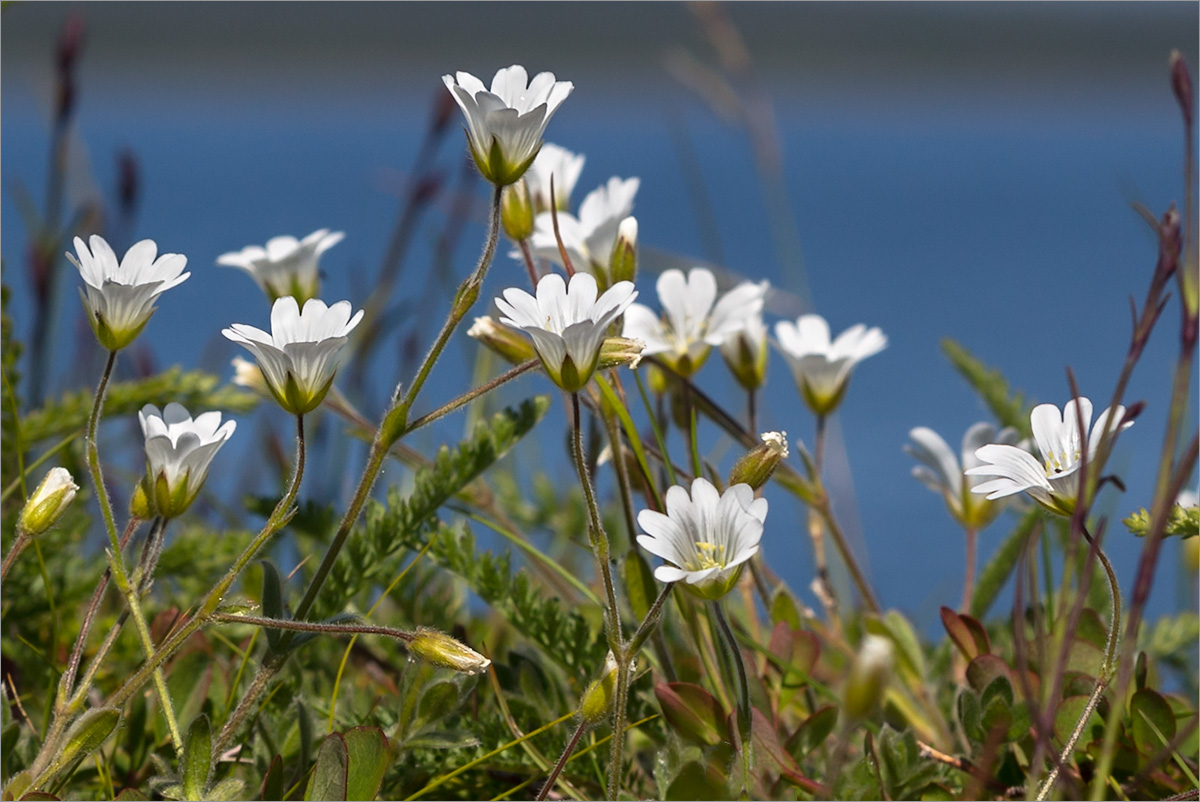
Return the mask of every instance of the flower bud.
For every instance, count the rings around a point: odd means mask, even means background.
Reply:
[[[606,718],[611,708],[615,693],[617,677],[617,664],[611,650],[606,657],[601,676],[589,684],[581,697],[579,712],[582,719],[588,725],[596,725]]]
[[[743,389],[751,392],[764,385],[768,361],[766,330],[762,323],[761,316],[757,316],[720,346],[722,356],[730,370]]]
[[[612,282],[625,281],[635,281],[637,266],[637,248],[638,224],[635,217],[629,216],[620,223],[617,236],[610,259],[609,271]]]
[[[640,363],[645,344],[642,340],[619,337],[608,337],[602,344],[597,369],[607,369],[626,365],[631,369],[636,369]]]
[[[786,459],[789,455],[785,432],[766,432],[761,435],[762,443],[750,451],[736,463],[730,473],[728,481],[729,485],[744,483],[756,490],[766,484],[781,460]]]
[[[528,192],[525,180],[522,178],[515,183],[505,187],[503,191],[501,211],[501,221],[506,234],[515,242],[521,242],[529,238],[534,230],[534,218],[532,201]]]
[[[149,520],[155,516],[155,512],[152,499],[145,489],[146,481],[146,476],[143,480],[138,482],[130,499],[130,515],[135,518],[142,520]]]
[[[1183,562],[1189,573],[1194,577],[1200,570],[1200,537],[1192,537],[1182,540]]]
[[[499,324],[489,316],[476,318],[467,335],[477,340],[507,361],[513,364],[520,364],[538,357],[531,341],[514,328]]]
[[[21,511],[17,526],[18,530],[31,535],[38,535],[45,531],[58,520],[71,502],[79,488],[74,482],[72,476],[65,468],[55,467],[49,471]]]
[[[231,362],[235,372],[233,379],[233,384],[246,388],[265,398],[273,398],[272,394],[258,365],[240,357],[235,357]]]
[[[410,653],[436,666],[447,668],[469,675],[474,675],[484,671],[490,666],[492,661],[446,634],[430,628],[418,627],[414,637],[407,645]]]
[[[843,709],[851,719],[861,719],[871,714],[881,702],[892,673],[894,658],[894,648],[892,642],[884,637],[868,634],[864,638],[851,664],[845,687]]]

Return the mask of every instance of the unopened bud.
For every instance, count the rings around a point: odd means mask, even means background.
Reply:
[[[21,511],[17,526],[19,530],[31,535],[38,535],[45,531],[58,520],[74,498],[79,488],[74,482],[72,476],[65,468],[55,467],[48,472]]]
[[[600,677],[589,684],[581,697],[579,710],[581,718],[589,725],[594,725],[606,718],[611,707],[615,692],[617,676],[617,663],[611,651],[609,651]]]
[[[476,318],[467,335],[477,340],[507,361],[513,364],[520,364],[537,357],[534,347],[528,338],[513,328],[499,323],[489,316]]]
[[[476,652],[452,637],[434,629],[419,627],[416,631],[414,638],[407,644],[410,653],[436,666],[447,668],[469,675],[474,675],[484,671],[491,665],[491,660]]]
[[[722,357],[742,388],[748,391],[756,390],[765,383],[768,360],[766,332],[760,316],[754,319],[751,324],[737,332],[720,346]]]
[[[1178,50],[1173,50],[1170,56],[1170,64],[1172,88],[1184,117],[1185,123],[1189,128],[1194,122],[1194,104],[1192,80],[1186,63]]]
[[[503,191],[501,211],[501,219],[506,235],[515,242],[522,242],[530,237],[534,229],[534,218],[532,201],[526,186],[526,181],[522,178],[515,183],[505,187]]]
[[[730,473],[728,483],[732,485],[742,483],[747,484],[756,490],[765,485],[781,461],[789,456],[786,432],[766,432],[761,435],[762,443],[751,450],[736,463]]]
[[[233,380],[234,384],[251,390],[265,398],[273,398],[272,394],[258,365],[240,357],[235,357],[231,363],[235,371]]]
[[[130,499],[130,513],[132,517],[142,520],[148,520],[154,517],[155,513],[152,499],[145,489],[146,480],[143,476],[143,480],[138,482]]]
[[[640,363],[645,344],[642,340],[619,337],[608,337],[602,344],[598,364],[598,369],[607,369],[626,365],[632,369],[636,369]]]
[[[851,719],[861,719],[870,715],[881,702],[892,674],[894,659],[894,648],[892,642],[884,637],[868,634],[864,638],[852,662],[846,682],[843,709]]]
[[[637,250],[638,224],[635,217],[630,216],[621,221],[610,259],[610,268],[609,272],[613,283],[620,281],[635,281],[637,266]]]

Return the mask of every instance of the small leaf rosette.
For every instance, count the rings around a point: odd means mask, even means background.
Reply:
[[[691,376],[701,367],[713,346],[721,346],[732,336],[743,329],[750,317],[761,312],[768,283],[743,282],[719,298],[714,274],[706,268],[694,267],[686,276],[678,269],[665,270],[659,277],[656,284],[657,293],[664,312],[662,319],[645,305],[633,304],[625,316],[623,336],[644,340],[646,344],[645,355],[658,355],[678,374],[685,377]]]
[[[299,415],[312,411],[319,406],[330,388],[344,347],[350,333],[362,319],[363,309],[352,315],[350,301],[340,301],[330,306],[318,299],[309,299],[301,310],[295,298],[286,296],[276,300],[272,308],[270,333],[248,325],[235,324],[221,332],[225,337],[242,345],[255,356],[271,393],[286,411]]]
[[[816,415],[825,415],[833,411],[840,403],[853,368],[861,361],[883,350],[887,345],[887,338],[878,327],[868,328],[863,324],[854,325],[832,340],[828,323],[820,315],[808,314],[798,318],[796,322],[782,321],[776,323],[775,333],[779,349],[789,363],[802,397]]]
[[[682,582],[684,588],[705,599],[714,600],[723,596],[735,585],[743,566],[758,550],[769,503],[763,498],[755,499],[753,490],[746,484],[735,484],[721,494],[707,479],[697,478],[692,482],[690,495],[683,486],[673,486],[665,493],[666,514],[643,509],[636,519],[645,533],[637,538],[639,545],[670,563],[655,568],[654,576],[661,582]]]
[[[221,424],[222,414],[215,411],[204,413],[193,419],[185,407],[177,403],[170,403],[161,411],[154,404],[147,404],[138,414],[144,435],[147,466],[147,497],[153,500],[153,512],[168,518],[179,516],[191,505],[206,479],[212,459],[236,429],[236,422],[231,420]]]
[[[191,274],[183,272],[187,261],[185,256],[178,254],[158,254],[156,242],[148,239],[134,243],[119,262],[110,245],[100,236],[92,234],[87,245],[80,237],[73,238],[77,256],[68,252],[66,256],[78,269],[85,284],[81,294],[92,327],[101,345],[109,351],[118,351],[130,344],[140,333],[155,310],[155,303],[159,295],[185,281]]]
[[[518,64],[496,72],[489,90],[477,77],[465,72],[442,76],[444,83],[459,105],[466,120],[469,149],[480,172],[487,180],[498,186],[506,186],[520,179],[538,154],[547,124],[560,105],[573,90],[573,83],[566,81],[557,81],[553,73],[543,71],[529,81],[526,69]]]
[[[344,238],[344,233],[320,229],[299,240],[291,236],[280,236],[270,239],[265,246],[250,245],[237,252],[226,253],[218,257],[217,264],[242,269],[252,277],[272,302],[283,296],[293,296],[300,305],[318,295],[320,286],[319,265],[321,255]]]
[[[972,492],[985,495],[989,501],[1024,491],[1045,508],[1060,515],[1072,515],[1079,495],[1079,470],[1082,460],[1079,419],[1083,424],[1083,430],[1087,432],[1094,407],[1087,397],[1079,397],[1077,406],[1075,400],[1068,401],[1062,412],[1053,404],[1040,404],[1031,411],[1031,428],[1042,462],[1029,453],[1013,445],[990,444],[977,449],[976,455],[981,464],[964,471],[969,476],[996,477],[974,486]],[[1125,421],[1125,406],[1102,411],[1087,436],[1088,459],[1092,459],[1113,418],[1118,422],[1112,435],[1133,425],[1133,421]]]
[[[494,301],[502,313],[501,323],[522,330],[532,338],[535,350],[547,374],[560,388],[574,393],[586,386],[597,366],[608,328],[629,306],[637,295],[632,282],[619,282],[598,296],[596,280],[590,274],[577,272],[567,284],[559,274],[552,273],[540,278],[536,288],[536,297],[518,288],[508,288]]]

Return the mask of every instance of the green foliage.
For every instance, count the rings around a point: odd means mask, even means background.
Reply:
[[[185,371],[177,365],[145,379],[113,382],[108,387],[103,413],[105,419],[135,415],[148,402],[161,407],[173,401],[183,404],[194,414],[201,410],[218,409],[228,413],[244,413],[254,409],[258,399],[255,395],[229,385],[221,385],[218,377],[199,370]],[[85,428],[92,408],[94,389],[88,388],[63,393],[59,398],[49,401],[39,409],[28,412],[21,419],[22,440],[27,446],[52,438],[60,438]]]
[[[978,394],[1001,425],[1014,427],[1024,438],[1031,435],[1029,413],[1034,403],[1026,400],[1023,393],[1011,390],[1007,381],[999,369],[989,367],[963,346],[951,338],[944,338],[941,342],[943,352],[955,368]]]
[[[19,421],[16,413],[21,405],[20,397],[16,394],[21,382],[17,364],[23,349],[22,344],[13,338],[13,322],[8,309],[11,291],[7,285],[1,285],[0,290],[0,375],[2,379],[2,397],[0,401],[0,434],[5,445],[0,462],[0,479],[6,487],[16,476],[18,468],[18,444],[24,446],[25,438],[19,438]],[[18,499],[21,504],[25,499]]]
[[[1200,507],[1194,506],[1185,507],[1176,503],[1170,510],[1163,531],[1163,536],[1167,537],[1174,536],[1185,538],[1195,537],[1200,534]],[[1131,533],[1139,537],[1145,537],[1151,526],[1150,514],[1144,507],[1125,518],[1123,522]]]
[[[453,449],[442,447],[430,466],[417,470],[410,493],[403,495],[395,486],[389,489],[386,503],[369,502],[365,514],[365,525],[356,528],[333,569],[324,598],[335,599],[337,608],[393,569],[390,558],[415,542],[414,535],[449,500],[461,492],[487,469],[504,456],[545,414],[549,401],[545,396],[527,400],[515,409],[505,409],[487,422],[481,420],[470,437]]]

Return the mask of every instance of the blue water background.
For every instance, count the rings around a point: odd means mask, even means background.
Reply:
[[[640,299],[654,306],[653,269],[713,257],[706,249],[715,231],[727,270],[777,286],[770,315],[796,317],[811,301],[837,331],[860,321],[883,328],[891,345],[859,367],[836,420],[830,469],[840,512],[885,606],[901,608],[933,635],[938,605],[956,605],[961,591],[962,537],[937,498],[909,477],[913,462],[901,449],[912,426],[932,426],[956,449],[963,431],[987,412],[940,353],[939,339],[955,337],[1039,401],[1067,401],[1066,366],[1099,409],[1106,405],[1128,344],[1130,294],[1141,300],[1155,261],[1155,240],[1129,204],[1137,200],[1158,214],[1182,196],[1182,131],[1167,78],[1167,53],[1175,46],[1196,64],[1195,4],[950,5],[736,4],[733,8],[777,117],[784,176],[804,259],[781,270],[745,129],[722,120],[664,71],[664,55],[684,47],[710,65],[711,55],[685,5],[365,4],[18,4],[3,15],[2,205],[4,280],[16,293],[18,335],[28,338],[27,236],[13,198],[18,182],[43,203],[54,36],[69,12],[83,13],[88,27],[76,121],[80,151],[94,179],[74,182],[75,197],[113,194],[117,150],[135,152],[144,182],[136,235],[188,256],[192,279],[166,296],[142,339],[155,365],[201,366],[228,377],[236,348],[217,333],[232,321],[267,326],[265,300],[245,275],[213,264],[219,254],[281,234],[333,228],[348,234],[325,258],[325,299],[363,303],[388,239],[441,75],[461,68],[485,77],[510,62],[554,71],[577,87],[551,124],[548,139],[588,155],[574,201],[612,175],[642,177],[635,210],[646,254]],[[1126,496],[1107,495],[1100,506],[1111,518],[1106,545],[1125,587],[1131,587],[1141,545],[1117,521],[1149,500],[1165,419],[1179,316],[1172,301],[1126,396],[1147,401],[1147,411],[1120,444],[1111,465],[1127,482]],[[444,200],[423,220],[400,287],[430,340],[447,307],[452,278],[428,276],[451,203]],[[763,546],[770,563],[809,604],[812,563],[800,505],[774,489]],[[53,353],[54,390],[91,385],[96,376],[71,373],[86,332],[77,306],[74,271],[65,263]],[[812,428],[781,358],[773,354],[761,423],[812,444]],[[259,457],[229,446],[211,480],[217,493],[269,492],[277,482]],[[1174,541],[1166,544],[1150,605],[1153,614],[1194,605]],[[426,409],[467,389],[472,349],[461,332],[426,393]],[[533,469],[564,469],[558,396],[537,442],[513,455]],[[373,416],[400,375],[397,335],[376,361],[362,406]],[[486,192],[475,182],[472,217],[452,257],[454,277],[466,275],[482,241]],[[335,452],[345,475],[310,475],[305,495],[345,499],[362,456],[353,448]],[[243,422],[235,442],[248,449],[266,426],[287,437],[283,413],[263,408]],[[485,297],[525,283],[525,271],[501,253],[486,283]],[[715,356],[699,382],[740,412],[740,399]],[[454,185],[465,150],[456,132],[436,156]],[[417,438],[424,447],[461,437],[461,416]],[[716,222],[711,231],[688,195],[698,174]],[[1013,521],[1004,517],[980,537],[981,565]],[[526,377],[504,397],[513,399],[550,389],[542,378]],[[132,433],[118,426],[107,433],[113,450]]]

